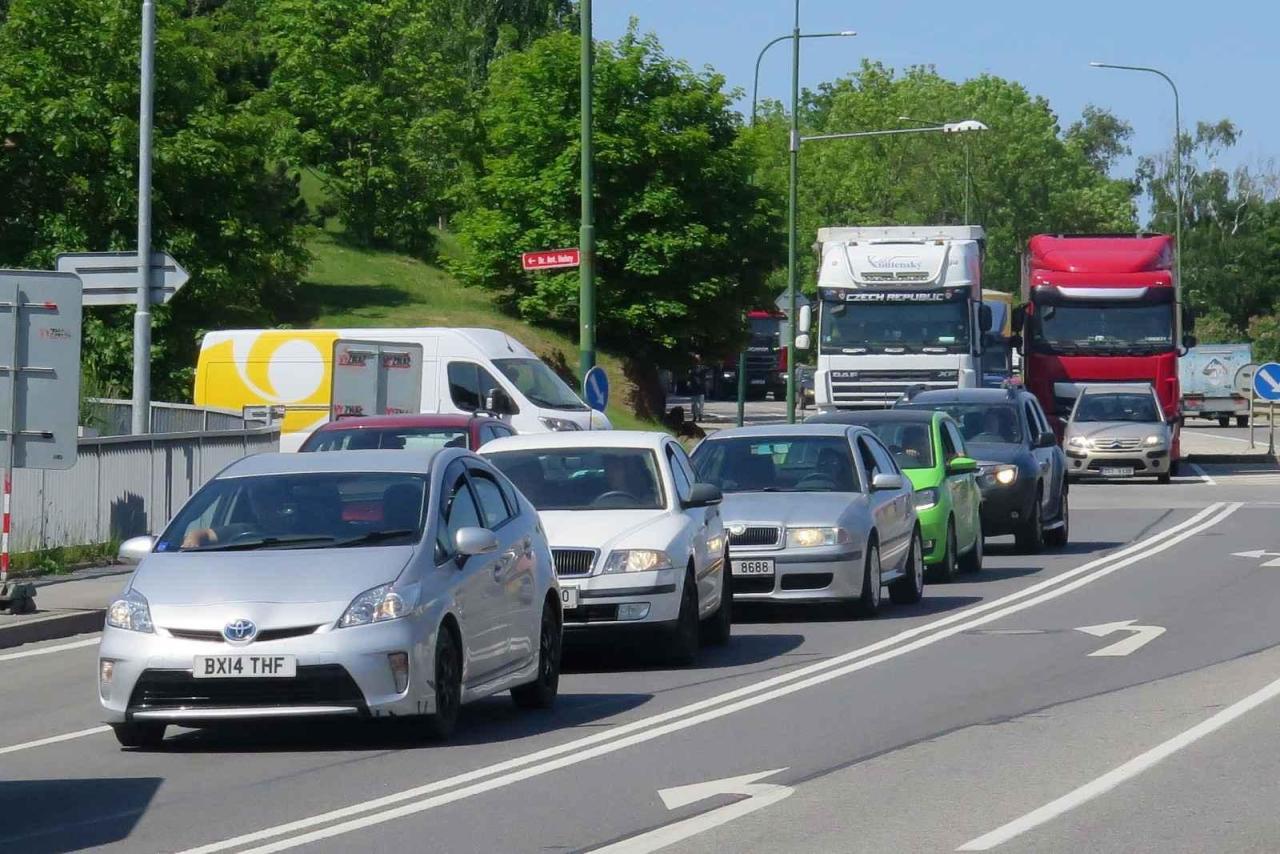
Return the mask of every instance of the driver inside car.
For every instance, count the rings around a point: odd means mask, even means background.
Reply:
[[[297,507],[289,502],[289,490],[283,485],[268,478],[261,482],[248,484],[244,492],[247,498],[248,519],[220,526],[190,530],[185,534],[181,549],[193,549],[220,544],[248,534],[253,534],[265,537],[299,534],[302,516]]]

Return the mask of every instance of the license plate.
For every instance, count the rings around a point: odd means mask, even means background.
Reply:
[[[1134,467],[1103,467],[1101,472],[1104,477],[1130,477],[1134,475],[1135,471]]]
[[[744,559],[744,560],[731,560],[731,574],[741,576],[772,576],[775,572],[773,559]]]
[[[763,378],[755,378],[750,380],[750,385],[762,385],[766,384],[766,380]]]
[[[575,587],[561,587],[560,590],[562,602],[562,608],[566,610],[575,609],[579,607],[579,590]]]
[[[296,676],[296,657],[292,655],[269,655],[241,654],[239,655],[209,655],[195,656],[193,664],[193,678],[290,678]]]

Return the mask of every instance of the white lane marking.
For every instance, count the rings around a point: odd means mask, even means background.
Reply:
[[[0,755],[71,740],[111,731],[110,727],[106,725],[58,735],[9,746],[0,747]]]
[[[1275,559],[1264,562],[1259,566],[1264,567],[1280,567],[1280,553],[1270,552],[1263,550],[1254,550],[1240,553],[1233,553],[1233,556],[1254,559],[1259,559],[1265,557],[1273,557]]]
[[[1129,655],[1165,633],[1167,628],[1159,626],[1135,625],[1136,620],[1129,620],[1076,628],[1076,630],[1101,638],[1119,631],[1125,631],[1134,633],[1129,637],[1091,653],[1089,657],[1117,657]]]
[[[788,786],[756,782],[787,770],[783,768],[759,773],[660,790],[659,795],[668,809],[675,809],[716,796],[734,794],[747,796],[745,800],[739,801],[595,850],[590,854],[649,854],[779,802],[793,794],[794,789]]]
[[[1280,678],[1189,729],[1063,796],[1019,818],[962,845],[957,851],[985,851],[1000,845],[1109,791],[1149,769],[1164,759],[1230,723],[1255,708],[1280,695]]]
[[[285,850],[442,806],[630,747],[812,687],[905,654],[1060,596],[1131,564],[1165,550],[1221,522],[1244,505],[1215,503],[1183,522],[1109,556],[1095,560],[997,600],[903,632],[899,635],[778,677],[531,754],[390,795],[191,849],[182,854],[208,854],[286,835],[397,804],[398,806],[251,849],[256,854]],[[910,644],[867,657],[900,641],[926,634]],[[973,615],[986,612],[983,617],[963,622]],[[933,634],[926,633],[943,626],[950,627]],[[1047,591],[1027,600],[1032,592]],[[1092,575],[1079,576],[1100,566]],[[446,791],[421,800],[413,799]]]
[[[49,654],[96,645],[100,642],[100,637],[95,637],[88,639],[13,653],[0,654],[0,662],[8,661]]]
[[[1212,440],[1221,440],[1237,442],[1248,443],[1250,439],[1231,436],[1226,436],[1209,432],[1203,433],[1192,433],[1186,435],[1206,438]]]
[[[1205,483],[1210,486],[1217,486],[1216,482],[1200,465],[1193,463],[1189,466],[1201,479]]]

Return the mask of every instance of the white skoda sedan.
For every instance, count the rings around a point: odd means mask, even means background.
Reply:
[[[725,577],[728,544],[719,513],[720,489],[696,481],[686,451],[668,435],[654,432],[607,431],[525,435],[495,440],[482,447],[482,455],[513,481],[538,510],[547,533],[561,589],[566,633],[587,631],[607,637],[626,628],[656,630],[663,638],[670,661],[688,664],[695,656],[701,640],[718,645],[729,641],[732,605]]]

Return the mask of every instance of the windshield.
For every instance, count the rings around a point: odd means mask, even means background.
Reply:
[[[564,410],[585,411],[589,409],[573,390],[542,361],[534,358],[520,359],[496,359],[492,361],[507,379],[511,381],[530,402],[539,407]]]
[[[874,352],[897,353],[968,353],[970,345],[968,303],[963,292],[947,300],[914,301],[903,299],[911,294],[849,293],[858,299],[852,302],[823,300],[820,324],[822,353],[853,353]],[[893,298],[889,301],[868,300],[872,297]],[[936,298],[942,294],[928,294]]]
[[[1065,304],[1037,304],[1032,340],[1033,348],[1040,352],[1061,354],[1094,353],[1151,354],[1170,351],[1173,347],[1173,308],[1172,304],[1126,303],[1108,300]]]
[[[1136,393],[1087,393],[1082,396],[1072,417],[1073,422],[1124,422],[1147,423],[1161,421],[1152,394]]]
[[[1023,441],[1017,413],[1013,406],[1004,404],[955,403],[935,404],[918,403],[894,408],[939,410],[947,413],[959,423],[964,440],[968,442],[995,444],[1019,444]]]
[[[220,478],[207,483],[180,511],[156,545],[156,551],[289,549],[404,545],[416,543],[422,536],[428,488],[425,474],[353,473],[309,473]]]
[[[916,421],[910,422],[878,422],[866,425],[893,454],[899,466],[904,469],[927,469],[935,465],[929,424]]]
[[[566,510],[657,510],[665,507],[656,456],[651,450],[640,448],[557,448],[514,451],[491,454],[487,458],[509,478],[539,511]]]
[[[765,438],[733,438],[703,442],[694,452],[692,460],[699,481],[714,484],[725,492],[859,492],[858,479],[849,442],[843,436],[780,436]]]
[[[468,431],[463,428],[363,428],[353,427],[349,429],[337,429],[317,431],[306,440],[299,450],[303,452],[321,452],[346,450],[397,449],[420,451],[433,451],[449,447],[468,448]]]
[[[779,319],[771,317],[749,317],[750,346],[775,348],[779,346],[780,334],[780,326]]]

